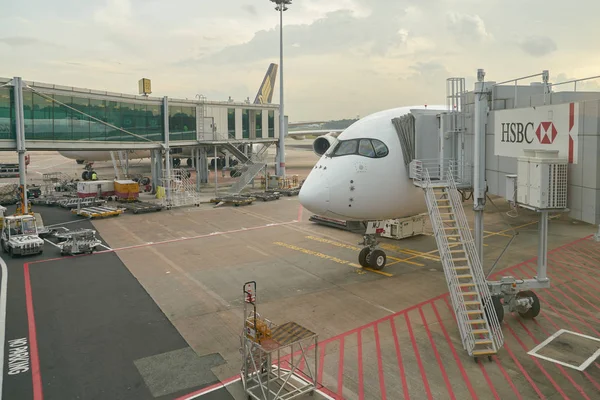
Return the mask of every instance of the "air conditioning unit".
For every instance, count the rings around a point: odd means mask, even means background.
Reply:
[[[518,157],[517,186],[517,201],[519,204],[526,205],[540,209],[563,209],[567,208],[567,186],[568,164],[568,160],[558,158],[558,151],[548,150],[524,150],[526,156]]]

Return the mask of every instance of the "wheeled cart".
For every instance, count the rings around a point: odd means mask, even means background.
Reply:
[[[95,235],[96,231],[91,229],[81,229],[79,230],[69,231],[55,234],[59,241],[58,245],[61,250],[61,255],[70,255],[88,253],[92,254],[96,247],[102,243]]]
[[[251,281],[244,285],[244,328],[241,336],[243,360],[241,378],[245,392],[249,399],[264,400],[286,400],[293,399],[308,393],[315,393],[317,382],[318,344],[317,339],[318,335],[294,322],[288,322],[279,326],[266,319],[262,319],[256,311],[256,282]],[[309,362],[308,354],[314,350],[314,363]],[[303,373],[298,367],[302,365],[306,366]]]

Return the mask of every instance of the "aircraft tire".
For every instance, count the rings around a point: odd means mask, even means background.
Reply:
[[[385,267],[387,258],[385,252],[381,250],[377,249],[370,253],[368,260],[369,266],[373,269],[377,270],[381,270]]]
[[[188,167],[192,167],[193,166],[193,162],[192,158],[188,158],[186,162]]]
[[[81,177],[82,175],[82,179],[85,181],[89,180],[89,171],[85,170],[87,171],[83,171]]]
[[[368,256],[370,252],[370,248],[366,247],[360,251],[358,258],[359,264],[363,267],[369,267],[369,265],[367,259]]]

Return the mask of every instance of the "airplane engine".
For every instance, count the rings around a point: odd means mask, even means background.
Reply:
[[[316,155],[321,156],[329,149],[329,147],[335,143],[337,139],[331,132],[327,134],[319,137],[314,140],[313,145],[313,150]]]

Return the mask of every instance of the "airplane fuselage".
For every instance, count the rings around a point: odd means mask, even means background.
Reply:
[[[363,118],[346,129],[338,136],[337,141],[319,160],[305,181],[299,195],[300,202],[306,209],[321,216],[350,221],[372,221],[413,216],[427,211],[422,189],[415,186],[409,177],[398,135],[391,121],[394,118],[409,113],[411,109],[423,109],[422,105],[382,111]]]

